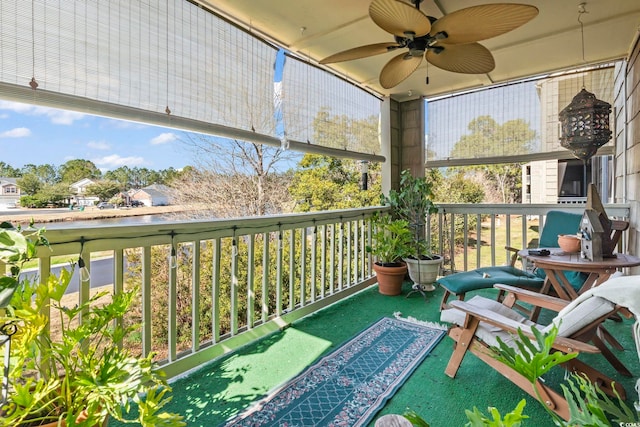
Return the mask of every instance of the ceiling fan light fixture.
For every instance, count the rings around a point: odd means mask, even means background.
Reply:
[[[416,35],[415,32],[411,31],[405,31],[404,33],[404,37],[409,40],[414,40]]]
[[[433,39],[437,41],[439,40],[443,40],[448,38],[448,35],[446,31],[440,31],[433,36]]]

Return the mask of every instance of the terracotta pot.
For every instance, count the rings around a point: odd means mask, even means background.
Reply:
[[[576,235],[558,235],[558,244],[561,249],[565,252],[570,253],[579,252],[581,248],[581,238]]]
[[[79,423],[86,420],[87,418],[87,412],[85,411],[81,411],[83,412],[76,418],[76,422]],[[39,427],[57,427],[59,422],[55,421],[50,423],[49,423],[38,426]],[[102,425],[102,427],[106,427],[108,424],[108,419],[106,419]],[[66,422],[63,420],[61,424],[62,427],[66,427]],[[99,425],[95,426],[99,427]]]
[[[406,263],[396,267],[382,266],[374,262],[373,267],[377,277],[379,288],[379,292],[384,295],[388,295],[392,296],[401,294],[403,281],[407,271]]]

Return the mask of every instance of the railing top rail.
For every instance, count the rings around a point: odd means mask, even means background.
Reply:
[[[438,204],[440,213],[473,214],[499,214],[522,215],[544,215],[552,210],[580,213],[584,212],[585,204]],[[630,204],[605,204],[604,209],[609,216],[624,218],[628,218],[630,214]]]
[[[282,231],[365,219],[377,212],[387,211],[388,207],[376,206],[374,207],[303,213],[227,219],[165,221],[146,224],[97,225],[92,227],[74,227],[71,222],[68,227],[48,229],[46,235],[52,246],[57,248],[58,253],[74,252],[82,240],[89,250],[102,250],[104,245],[98,241],[109,242],[112,247],[132,247],[139,246],[139,241],[143,241],[147,244],[165,244],[172,241],[175,243],[224,237],[239,236],[249,234]]]

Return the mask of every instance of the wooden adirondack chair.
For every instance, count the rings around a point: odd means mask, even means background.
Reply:
[[[537,397],[532,384],[523,376],[495,359],[493,351],[490,347],[499,345],[496,336],[509,345],[513,345],[514,337],[520,328],[529,338],[536,339],[531,332],[532,326],[544,331],[550,329],[552,325],[545,326],[534,323],[512,308],[516,302],[526,303],[560,312],[551,322],[559,326],[558,335],[554,343],[554,350],[566,353],[602,353],[616,369],[628,371],[597,335],[598,326],[610,316],[618,311],[620,306],[600,296],[589,295],[574,303],[547,295],[507,285],[494,286],[507,294],[501,303],[485,297],[476,296],[467,301],[450,301],[450,308],[442,311],[440,321],[452,323],[448,334],[456,343],[454,351],[445,370],[446,375],[454,378],[466,353],[470,351],[533,397]],[[576,358],[562,365],[570,372],[582,372],[605,392],[613,396],[612,379]],[[535,385],[548,407],[565,419],[569,419],[569,408],[562,394],[554,390],[539,379]],[[623,399],[626,399],[625,389],[615,382],[614,387]],[[607,286],[607,281],[600,288]]]

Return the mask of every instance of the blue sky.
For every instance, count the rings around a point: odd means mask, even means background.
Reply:
[[[84,159],[92,161],[103,172],[123,166],[144,168],[159,170],[171,167],[179,169],[192,163],[191,154],[182,145],[179,138],[184,138],[183,131],[106,118],[68,111],[48,108],[0,100],[0,148],[2,153],[0,160],[16,168],[20,168],[27,164],[51,164],[59,166],[72,159]]]

